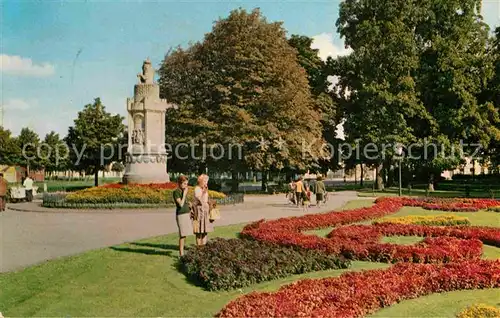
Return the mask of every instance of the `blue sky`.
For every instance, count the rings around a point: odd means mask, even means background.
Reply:
[[[22,127],[29,126],[41,135],[53,130],[64,135],[79,110],[99,96],[109,111],[125,115],[125,100],[133,94],[133,86],[144,59],[149,57],[156,67],[169,48],[179,45],[186,46],[189,42],[201,40],[204,34],[210,31],[215,20],[227,16],[232,9],[242,7],[250,10],[258,6],[269,21],[282,21],[289,34],[302,34],[315,38],[315,45],[323,56],[345,54],[342,42],[336,33],[335,22],[338,16],[338,1],[136,1],[6,1],[2,1],[1,42],[1,80],[2,88],[0,101],[4,107],[4,126],[17,134]],[[483,0],[485,20],[491,25],[500,25],[500,0]]]

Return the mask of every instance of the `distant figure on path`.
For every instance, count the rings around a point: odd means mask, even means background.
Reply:
[[[302,197],[303,195],[304,190],[305,191],[304,186],[301,175],[296,182],[295,184],[295,188],[296,200],[297,207],[299,207],[303,199]]]
[[[310,206],[311,201],[310,200],[311,195],[309,187],[309,185],[305,185],[304,192],[303,190],[302,196],[303,202],[302,200],[303,210],[305,212],[307,212]]]
[[[198,177],[198,185],[195,187],[193,205],[193,209],[194,213],[193,218],[193,228],[196,235],[196,242],[198,246],[205,245],[207,241],[207,234],[213,231],[213,225],[209,219],[209,212],[210,208],[209,204],[208,185],[208,175],[203,174]]]
[[[320,174],[317,178],[317,181],[315,185],[315,191],[314,191],[316,195],[316,204],[319,208],[320,207],[322,202],[323,202],[326,191],[326,188],[321,175]]]
[[[0,173],[0,211],[5,211],[6,205],[6,199],[8,184],[7,180],[4,177],[3,173]]]
[[[290,178],[290,182],[288,185],[288,191],[286,196],[289,201],[289,203],[293,204],[297,204],[295,202],[295,195],[296,197],[295,190],[295,183],[292,178],[291,180]]]
[[[33,181],[29,175],[28,175],[24,181],[23,184],[24,187],[26,192],[26,197],[28,202],[32,202],[33,198]]]
[[[190,213],[190,208],[187,196],[188,192],[188,180],[185,176],[181,175],[177,181],[178,188],[174,190],[173,194],[173,198],[176,205],[176,221],[178,226],[179,234],[179,255],[182,256],[184,255],[185,240],[187,236],[193,235],[193,226]]]

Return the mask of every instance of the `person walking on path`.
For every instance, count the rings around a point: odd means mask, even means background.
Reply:
[[[295,188],[296,200],[297,207],[300,207],[300,205],[302,202],[303,198],[304,186],[302,179],[302,177],[299,177],[295,184]]]
[[[5,211],[6,205],[6,199],[8,184],[7,180],[4,177],[3,173],[0,173],[0,211]]]
[[[196,235],[196,242],[198,246],[206,244],[207,240],[207,234],[213,231],[213,225],[209,218],[209,212],[210,208],[209,204],[208,185],[208,175],[203,174],[198,177],[198,184],[195,188],[194,192],[193,209],[194,214],[193,217],[193,228]]]
[[[326,188],[321,175],[320,174],[317,178],[317,180],[315,186],[316,202],[317,207],[321,207],[321,203],[323,203],[324,197],[326,192]]]
[[[295,195],[296,197],[295,190],[295,183],[292,178],[291,180],[290,178],[290,182],[288,185],[288,192],[286,196],[290,204],[296,204],[295,201]]]
[[[24,181],[23,183],[24,189],[25,187],[26,197],[28,202],[32,202],[33,198],[33,181],[29,175],[28,175]]]
[[[187,236],[193,235],[193,225],[191,219],[190,211],[190,207],[187,196],[188,192],[188,179],[182,175],[178,178],[177,183],[178,187],[174,190],[173,194],[173,198],[176,205],[176,220],[178,228],[179,234],[179,255],[183,257],[184,253],[185,241]]]

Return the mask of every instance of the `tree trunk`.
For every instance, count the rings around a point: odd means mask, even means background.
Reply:
[[[354,177],[355,185],[357,185],[357,165],[355,165],[354,168]]]
[[[97,167],[95,168],[94,179],[94,185],[97,187],[99,184],[98,179],[99,175],[98,177],[99,171]]]
[[[472,163],[472,179],[474,182],[475,178],[475,161],[473,158]]]
[[[363,163],[360,164],[361,168],[360,184],[360,187],[363,187],[364,183],[364,172]]]
[[[382,170],[383,166],[382,164],[378,164],[376,167],[376,190],[383,191],[384,189],[384,185],[382,175]]]
[[[238,172],[234,167],[231,173],[231,192],[235,193],[238,192],[239,188],[239,176]]]
[[[387,160],[383,162],[383,170],[382,168],[384,186],[387,187],[392,187],[394,183],[394,169],[390,169],[393,168],[390,166],[392,166],[390,161]]]
[[[262,173],[261,187],[261,191],[264,191],[264,193],[267,189],[267,171],[263,170]]]

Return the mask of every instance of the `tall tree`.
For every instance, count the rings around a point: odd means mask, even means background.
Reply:
[[[415,140],[410,121],[423,121],[431,126],[431,119],[417,97],[416,84],[411,75],[418,67],[418,59],[416,43],[412,33],[415,16],[419,15],[415,1],[399,0],[385,0],[381,1],[365,0],[347,0],[341,3],[337,27],[347,46],[354,50],[351,54],[331,62],[332,74],[339,76],[337,91],[341,105],[344,109],[346,121],[344,127],[347,139],[353,143],[358,140],[362,148],[371,142],[377,149],[376,165],[378,173],[377,188],[382,190],[383,186],[381,175],[382,164],[385,157],[394,155],[393,149],[383,149],[383,144],[408,143]],[[359,152],[364,153],[363,149]]]
[[[319,58],[319,49],[312,49],[313,39],[306,36],[292,35],[288,42],[293,47],[297,50],[297,54],[298,62],[307,72],[310,89],[315,102],[315,110],[320,114],[323,139],[336,150],[340,141],[336,135],[336,127],[341,122],[343,115],[339,108],[336,107],[330,87],[331,84],[328,79],[328,68],[326,62]],[[330,150],[330,155],[328,159],[323,159],[319,161],[320,165],[325,172],[329,168],[336,170],[339,166],[339,152]]]
[[[62,171],[66,169],[67,165],[67,159],[69,155],[69,150],[62,140],[59,135],[53,131],[52,131],[46,135],[40,147],[41,164],[45,167],[45,172],[51,174],[57,171]]]
[[[456,144],[460,143],[488,145],[492,138],[498,138],[500,131],[491,119],[496,116],[491,104],[482,102],[478,97],[482,93],[484,86],[492,75],[492,65],[487,53],[488,34],[489,30],[487,24],[483,22],[481,14],[481,0],[428,0],[420,3],[422,15],[418,20],[415,30],[415,36],[418,44],[420,59],[418,71],[415,75],[420,98],[426,109],[435,121],[437,129],[430,131],[427,126],[419,125],[414,129],[421,138],[433,138],[437,140],[441,139],[443,144]],[[431,167],[427,171],[431,183],[439,170],[456,166],[456,160],[446,161],[433,159],[426,161],[420,161],[422,168]],[[468,153],[473,147],[466,146],[464,150]]]
[[[428,0],[422,1],[408,0],[348,0],[342,3],[337,26],[347,45],[353,49],[352,55],[334,60],[334,75],[340,75],[339,90],[346,116],[346,130],[350,139],[361,139],[361,144],[373,142],[379,145],[385,143],[421,144],[412,149],[414,157],[419,150],[420,158],[411,164],[419,171],[419,175],[427,175],[430,185],[443,169],[448,169],[458,164],[456,156],[451,155],[451,146],[461,142],[486,144],[499,132],[490,118],[495,115],[491,107],[477,99],[491,73],[486,51],[488,29],[479,15],[481,0]],[[434,143],[446,149],[450,156],[425,156],[425,142]],[[381,155],[392,156],[392,151],[381,151]],[[381,179],[377,183],[381,188]]]
[[[65,141],[71,149],[76,149],[76,151],[70,151],[70,161],[74,168],[76,170],[94,174],[94,178],[95,186],[98,186],[98,172],[107,165],[115,160],[119,152],[121,136],[124,130],[123,117],[119,115],[113,115],[107,112],[101,102],[100,98],[96,98],[93,104],[89,104],[85,105],[84,109],[78,113],[78,117],[74,121],[74,125],[70,127]]]
[[[489,111],[489,118],[491,122],[495,123],[497,127],[500,127],[500,120],[499,116],[500,112],[500,26],[495,29],[495,36],[490,39],[488,50],[488,55],[493,67],[493,77],[487,82],[481,95],[481,101],[486,104]],[[484,150],[484,163],[490,165],[490,170],[500,174],[500,135],[492,135],[490,142]]]
[[[15,138],[12,136],[10,131],[5,129],[0,125],[0,164],[5,165],[13,165],[21,163],[21,150]]]
[[[203,164],[232,170],[233,180],[237,181],[238,172],[248,168],[264,171],[292,166],[302,170],[321,155],[322,138],[319,114],[316,110],[309,88],[307,75],[297,61],[296,52],[288,43],[281,23],[268,23],[257,9],[249,13],[244,10],[233,10],[229,16],[216,22],[211,32],[206,35],[203,42],[195,44],[185,50],[179,48],[167,54],[160,70],[161,96],[181,105],[181,112],[167,115],[167,126],[175,127],[176,133],[167,130],[166,139],[184,142],[192,139],[196,143],[221,144],[226,146],[226,155],[230,145],[241,145],[243,157],[239,158],[233,153],[233,157],[215,161],[208,158]],[[233,190],[238,183],[233,182]]]
[[[28,173],[32,170],[37,170],[43,167],[42,161],[39,155],[39,146],[40,140],[38,134],[34,131],[28,128],[22,128],[20,133],[16,140],[21,151],[21,161],[22,165],[26,167]]]

